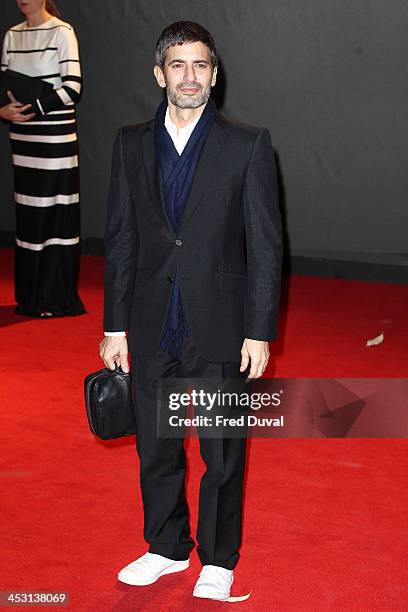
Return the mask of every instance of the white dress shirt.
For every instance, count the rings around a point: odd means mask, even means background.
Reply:
[[[176,149],[179,155],[181,155],[195,127],[199,120],[201,115],[191,122],[182,128],[177,128],[176,124],[170,119],[169,107],[167,107],[164,125],[171,138]],[[104,332],[105,336],[125,336],[127,332],[123,331],[117,332]]]
[[[201,115],[191,122],[182,128],[177,128],[176,124],[172,121],[170,117],[169,108],[167,107],[164,124],[166,129],[169,134],[178,153],[181,155],[193,131],[199,120]]]

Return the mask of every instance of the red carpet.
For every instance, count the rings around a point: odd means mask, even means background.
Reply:
[[[80,293],[90,314],[75,318],[45,321],[26,319],[13,314],[12,262],[10,250],[1,252],[1,355],[1,410],[2,562],[0,590],[70,591],[72,610],[158,611],[227,609],[293,611],[408,610],[408,470],[406,440],[252,440],[249,449],[243,543],[232,594],[240,595],[254,589],[249,600],[238,605],[196,600],[190,595],[200,568],[195,552],[188,572],[164,577],[156,584],[145,588],[129,587],[116,581],[116,571],[145,551],[134,439],[103,443],[96,440],[88,430],[82,396],[83,375],[101,367],[97,350],[101,338],[103,258],[83,257]],[[281,322],[281,339],[274,347],[273,374],[279,376],[408,377],[408,287],[308,277],[292,277]],[[195,441],[188,442],[190,463],[188,488],[194,536],[199,480],[203,467]],[[384,331],[383,344],[366,349],[365,341]]]

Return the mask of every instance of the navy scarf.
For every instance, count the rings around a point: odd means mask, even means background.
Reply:
[[[158,158],[162,176],[165,205],[168,217],[176,234],[179,230],[184,207],[189,195],[202,148],[213,122],[216,107],[212,99],[210,98],[185,147],[181,155],[178,154],[173,142],[164,125],[167,106],[167,100],[163,100],[157,109],[154,126],[156,153]],[[166,323],[160,345],[171,357],[181,359],[183,338],[188,334],[188,329],[182,302],[178,271],[176,271],[173,283]]]

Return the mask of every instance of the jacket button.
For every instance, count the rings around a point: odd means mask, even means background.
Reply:
[[[177,246],[181,246],[182,244],[182,240],[178,239],[177,240],[176,238],[175,243]]]
[[[170,284],[173,283],[173,275],[172,277],[171,275],[167,277],[167,280]]]

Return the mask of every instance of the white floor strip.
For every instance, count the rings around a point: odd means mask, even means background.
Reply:
[[[79,193],[72,194],[68,195],[63,195],[61,194],[50,197],[40,197],[27,195],[23,194],[15,193],[15,202],[19,204],[30,206],[39,207],[49,207],[53,206],[57,204],[68,205],[79,203]]]
[[[33,243],[22,241],[17,238],[15,239],[17,245],[23,248],[35,251],[41,251],[46,247],[52,245],[60,245],[67,246],[71,245],[78,244],[80,240],[79,236],[74,238],[69,239],[53,238],[49,239],[42,243]]]

